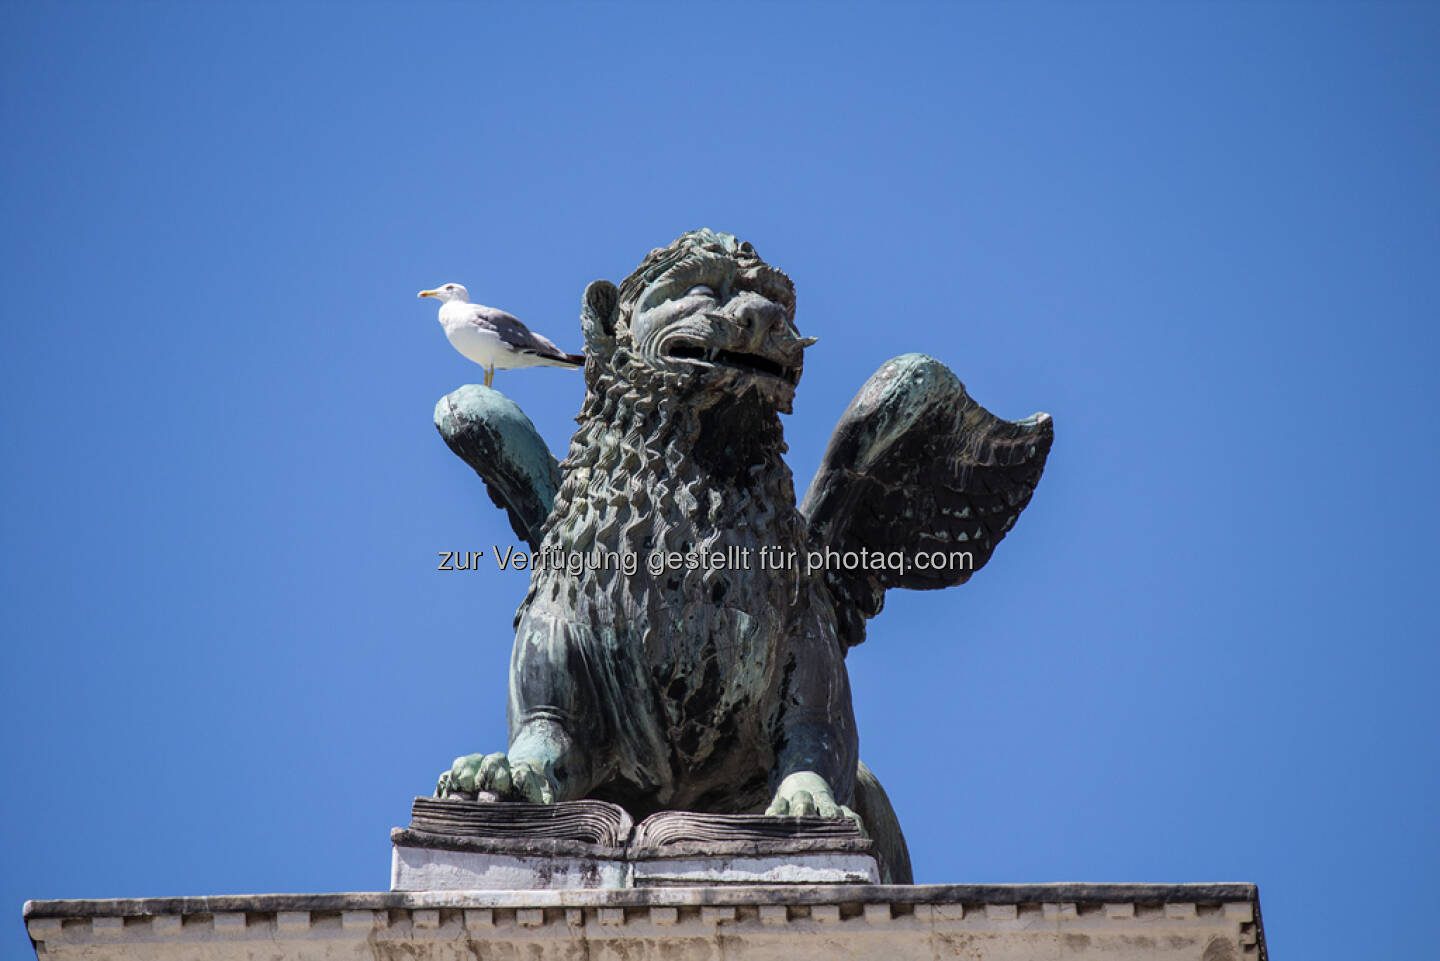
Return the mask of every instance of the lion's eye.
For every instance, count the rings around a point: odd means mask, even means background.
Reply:
[[[700,296],[714,299],[716,295],[714,289],[707,285],[698,285],[693,287],[686,293],[685,297]]]

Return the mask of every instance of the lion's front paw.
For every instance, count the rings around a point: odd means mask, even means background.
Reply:
[[[803,771],[790,774],[781,782],[771,803],[765,813],[772,816],[792,816],[849,817],[864,831],[864,826],[859,816],[851,809],[837,802],[827,781],[815,772]]]
[[[497,752],[490,754],[474,754],[456,758],[450,770],[441,774],[434,795],[442,798],[459,793],[492,792],[503,799],[547,803],[554,803],[556,790],[540,762],[524,759],[511,760],[506,754]]]

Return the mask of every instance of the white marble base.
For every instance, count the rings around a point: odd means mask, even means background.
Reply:
[[[872,855],[841,852],[755,856],[661,858],[635,861],[577,856],[534,856],[395,845],[392,850],[391,891],[518,890],[560,890],[645,887],[669,885],[879,883],[878,865]]]
[[[877,862],[873,856],[865,854],[831,852],[808,854],[789,854],[782,856],[752,856],[673,858],[636,861],[631,866],[632,886],[751,884],[875,884],[880,880]]]
[[[392,847],[391,891],[460,890],[562,890],[630,887],[628,865],[623,861],[583,857],[523,856],[403,846],[397,844]]]

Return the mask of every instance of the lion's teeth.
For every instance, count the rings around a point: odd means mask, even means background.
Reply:
[[[707,351],[707,359],[712,362],[718,361],[719,350],[716,348],[712,348]]]

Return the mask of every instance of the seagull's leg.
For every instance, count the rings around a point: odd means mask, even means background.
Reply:
[[[493,364],[485,368],[484,386],[491,387],[493,383],[495,368]]]

